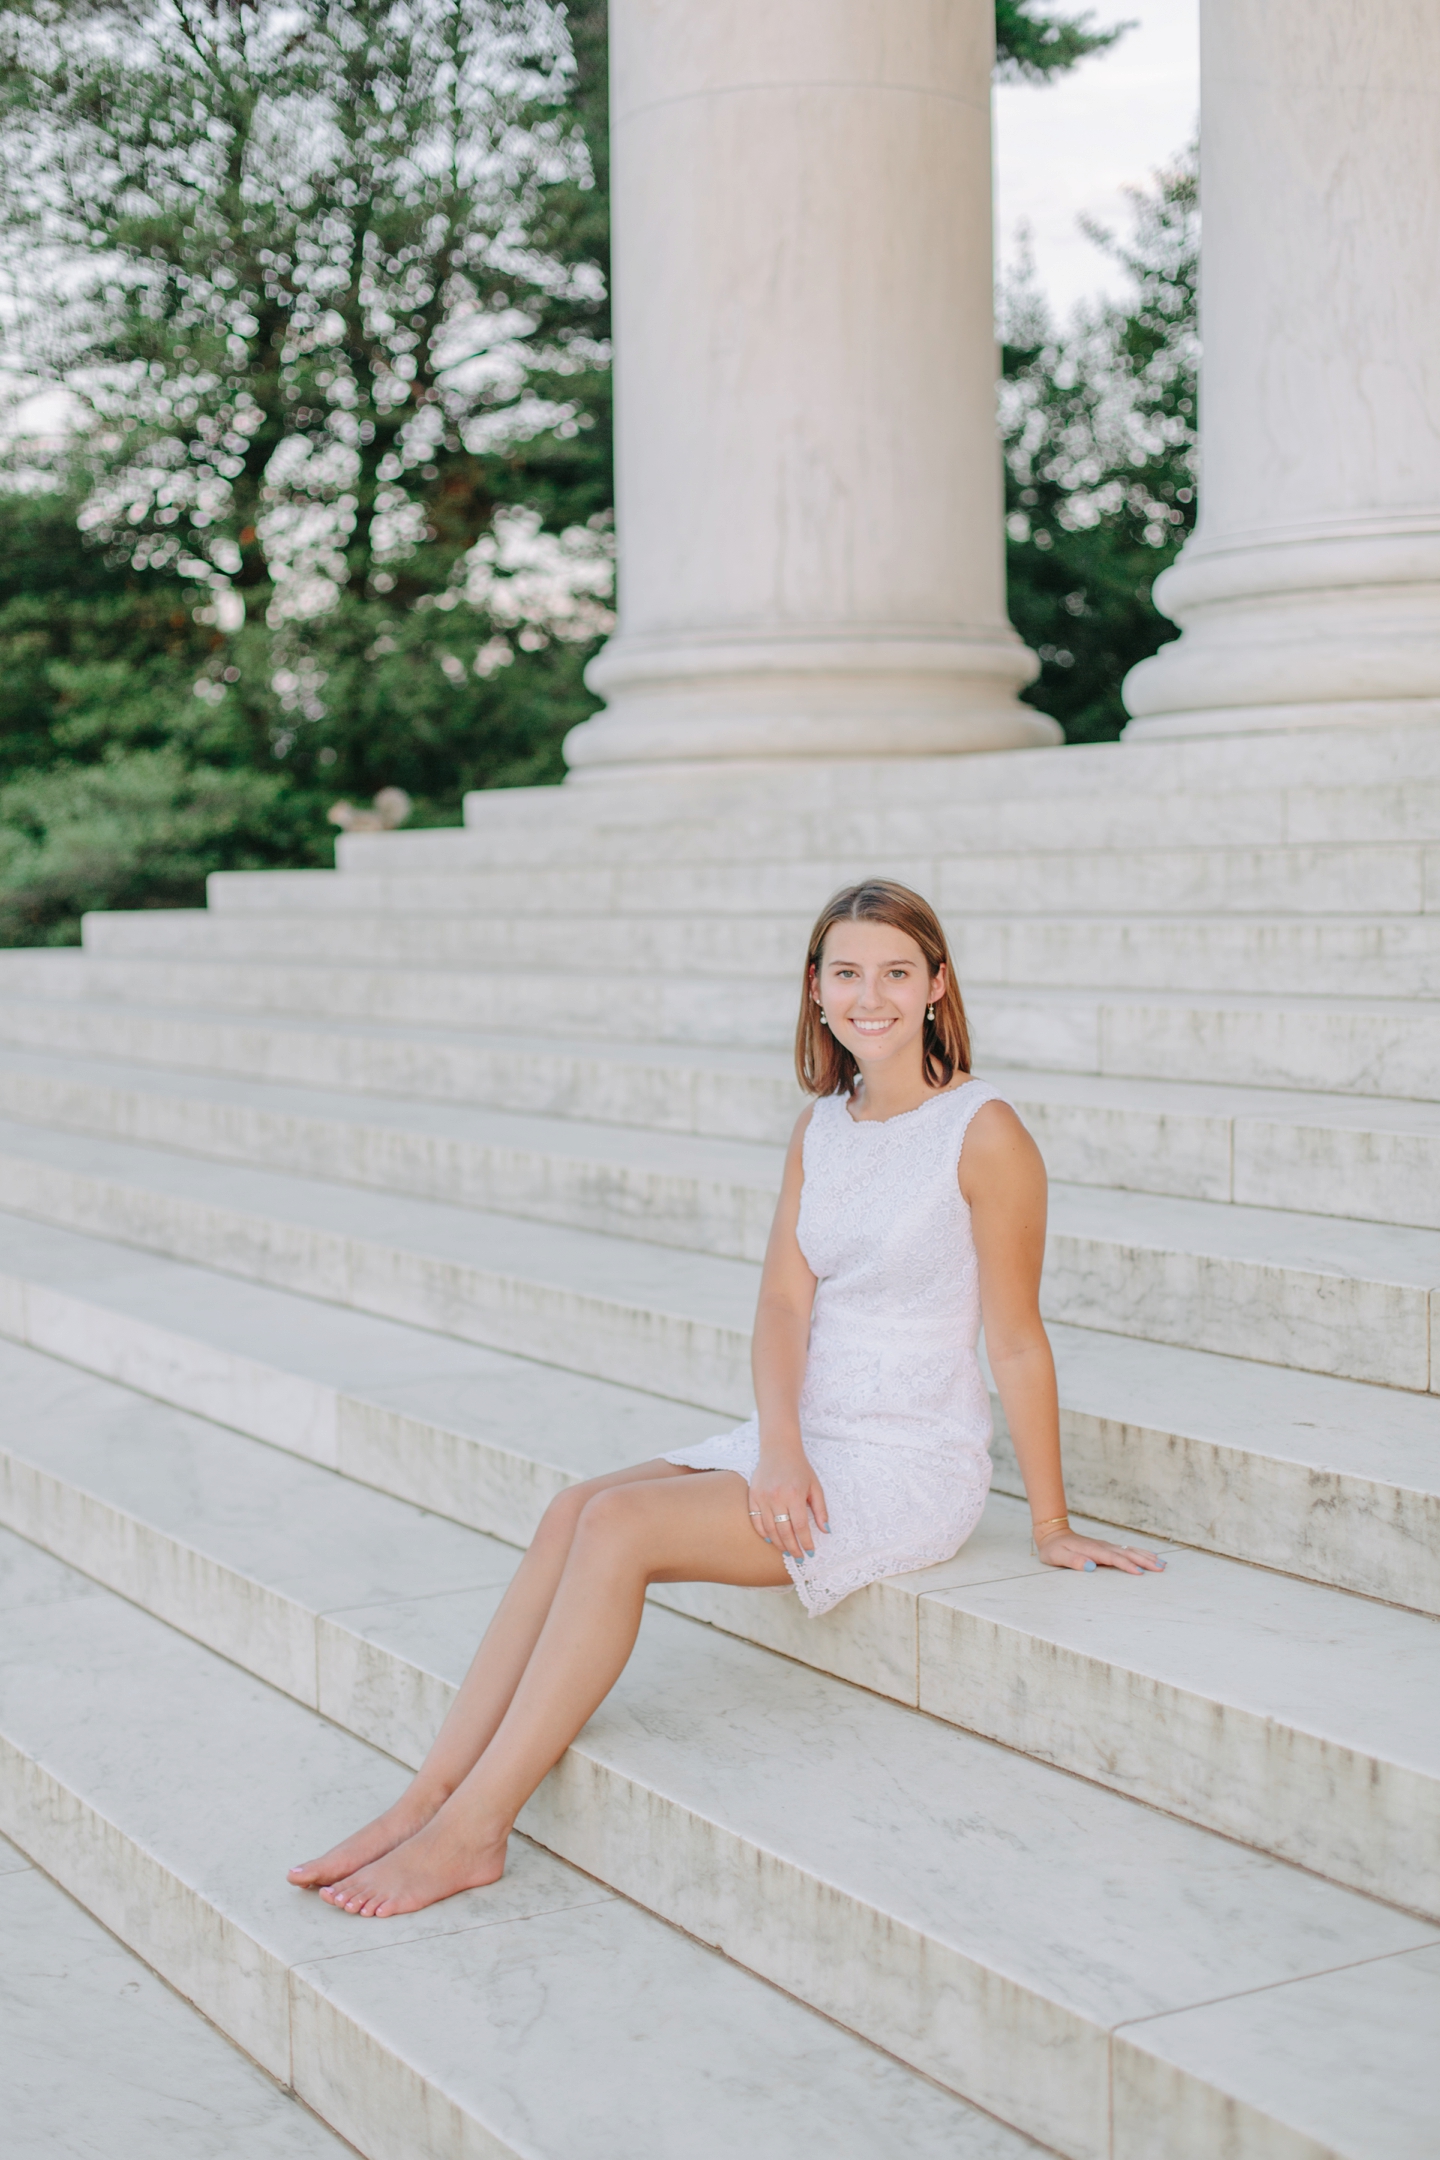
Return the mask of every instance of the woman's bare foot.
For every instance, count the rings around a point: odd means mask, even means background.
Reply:
[[[442,1792],[429,1797],[412,1787],[386,1812],[320,1857],[289,1869],[287,1879],[295,1886],[319,1889],[335,1883],[380,1858],[413,1837],[428,1824],[446,1797]]]
[[[322,1891],[322,1896],[337,1907],[363,1917],[387,1917],[414,1912],[468,1889],[484,1887],[500,1879],[504,1870],[508,1830],[472,1826],[442,1811],[428,1826],[375,1861]]]

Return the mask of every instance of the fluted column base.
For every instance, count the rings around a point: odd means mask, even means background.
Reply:
[[[571,782],[626,777],[641,768],[683,770],[700,763],[946,755],[1057,743],[1062,733],[1053,720],[1020,703],[1015,693],[1036,673],[1037,663],[1012,633],[990,630],[948,635],[906,630],[845,632],[726,634],[708,642],[696,637],[614,639],[587,669],[588,686],[607,699],[607,710],[571,731],[564,744]]]
[[[1440,519],[1437,515],[1272,538],[1250,543],[1192,544],[1155,585],[1156,604],[1181,626],[1184,635],[1130,672],[1123,693],[1133,716],[1125,736],[1144,739],[1336,726],[1371,726],[1440,718]]]

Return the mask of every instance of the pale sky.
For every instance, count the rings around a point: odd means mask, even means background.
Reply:
[[[1018,230],[1029,225],[1040,287],[1063,322],[1077,301],[1122,290],[1124,280],[1077,227],[1082,212],[1123,231],[1126,227],[1125,185],[1145,183],[1153,169],[1166,163],[1194,137],[1198,113],[1198,0],[1090,0],[1097,27],[1128,19],[1137,23],[1116,46],[1050,86],[999,85],[995,94],[996,221],[997,262],[1002,271],[1015,259]]]

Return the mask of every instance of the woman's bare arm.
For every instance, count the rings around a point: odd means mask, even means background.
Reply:
[[[805,1455],[799,1420],[799,1400],[805,1372],[816,1280],[799,1248],[797,1230],[803,1174],[803,1140],[812,1110],[808,1107],[798,1120],[788,1148],[782,1184],[765,1257],[752,1344],[752,1369],[760,1429],[760,1453],[749,1502],[757,1533],[797,1557],[813,1548],[812,1518],[823,1531],[827,1521],[823,1492]]]
[[[1039,1297],[1045,1245],[1048,1182],[1039,1149],[1015,1112],[1006,1104],[991,1101],[976,1112],[962,1146],[959,1185],[969,1207],[979,1264],[981,1303],[987,1351],[1022,1474],[1041,1556],[1052,1565],[1083,1569],[1088,1561],[1134,1573],[1161,1566],[1152,1554],[1080,1536],[1064,1528],[1066,1505],[1061,1459],[1058,1397],[1053,1358],[1040,1311]]]

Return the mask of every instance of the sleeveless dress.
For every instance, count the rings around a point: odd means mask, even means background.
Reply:
[[[978,1268],[968,1209],[957,1182],[960,1151],[971,1117],[998,1092],[973,1079],[889,1120],[856,1122],[842,1094],[818,1100],[805,1133],[798,1242],[817,1282],[799,1411],[802,1439],[829,1506],[830,1536],[816,1529],[814,1559],[785,1562],[806,1611],[814,1618],[877,1578],[922,1568],[952,1557],[979,1522],[990,1484],[991,1401],[976,1357],[980,1322]],[[734,1431],[667,1453],[663,1459],[691,1469],[732,1469],[749,1481],[759,1458],[759,1420],[753,1417]]]

